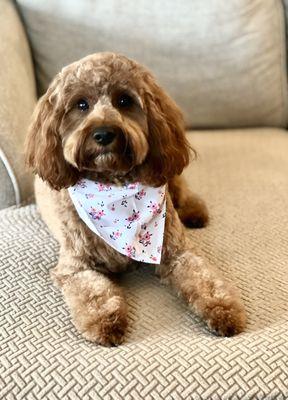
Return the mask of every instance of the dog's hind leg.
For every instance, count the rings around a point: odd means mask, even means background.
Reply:
[[[186,182],[182,176],[175,176],[169,181],[168,186],[171,198],[174,206],[177,211],[181,221],[186,227],[191,228],[201,228],[207,225],[209,221],[209,217],[208,210],[203,200],[197,195],[191,192],[187,186]]]

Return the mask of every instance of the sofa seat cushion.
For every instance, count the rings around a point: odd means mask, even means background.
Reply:
[[[198,163],[192,163],[186,173],[190,186],[206,199],[211,213],[211,223],[206,229],[190,231],[195,244],[240,288],[248,314],[248,326],[244,334],[231,338],[215,337],[207,331],[201,321],[189,313],[184,304],[168,288],[161,286],[150,265],[123,277],[122,283],[126,290],[129,307],[130,324],[125,343],[118,348],[104,348],[88,342],[78,335],[71,322],[68,311],[59,291],[53,287],[49,277],[49,270],[57,261],[58,246],[42,221],[34,205],[17,209],[11,208],[0,212],[0,398],[17,400],[52,399],[102,399],[228,400],[233,399],[282,400],[288,398],[288,321],[287,300],[288,296],[287,251],[288,223],[287,205],[288,181],[288,134],[280,130],[265,130],[195,132],[189,136],[199,154]]]
[[[67,7],[67,0],[48,1],[30,0],[16,0],[31,42],[40,91],[44,91],[52,77],[65,65],[91,53],[102,51],[113,51],[122,53],[145,64],[151,69],[183,110],[188,126],[196,127],[287,126],[288,116],[284,11],[281,0],[204,0],[180,0],[175,7],[175,0],[159,0],[151,3],[146,0],[110,0],[100,1],[92,0],[70,1]]]

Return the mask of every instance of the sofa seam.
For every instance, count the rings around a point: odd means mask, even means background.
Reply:
[[[288,115],[287,111],[288,107],[288,97],[287,90],[288,91],[287,72],[287,59],[286,26],[285,8],[284,5],[283,0],[274,0],[275,6],[275,12],[277,12],[276,18],[279,22],[280,28],[278,31],[279,51],[279,63],[280,69],[279,67],[280,77],[280,91],[282,102],[282,126],[287,129],[288,121]],[[285,52],[285,57],[283,56]],[[286,91],[284,92],[285,87]],[[277,29],[274,30],[277,31]]]
[[[16,176],[10,163],[3,150],[0,147],[0,159],[4,165],[12,184],[13,190],[14,190],[15,200],[16,205],[19,206],[21,203],[20,189],[19,186]]]

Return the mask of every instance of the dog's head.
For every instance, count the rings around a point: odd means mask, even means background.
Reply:
[[[111,53],[99,53],[87,57],[66,67],[55,77],[46,93],[39,101],[32,119],[26,144],[26,151],[28,163],[41,178],[49,183],[56,190],[73,185],[82,176],[102,177],[112,181],[129,179],[138,180],[154,186],[162,184],[175,175],[180,174],[189,161],[189,146],[185,138],[183,118],[177,106],[157,84],[149,71],[137,63],[125,57]]]

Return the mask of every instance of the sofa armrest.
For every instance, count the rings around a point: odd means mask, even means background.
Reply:
[[[15,6],[13,2],[9,0],[1,0],[0,27],[0,58],[1,62],[0,73],[0,209],[25,201],[32,195],[33,191],[32,177],[25,167],[23,146],[27,128],[31,114],[35,105],[36,99],[35,81],[33,68],[30,51],[26,36]]]

